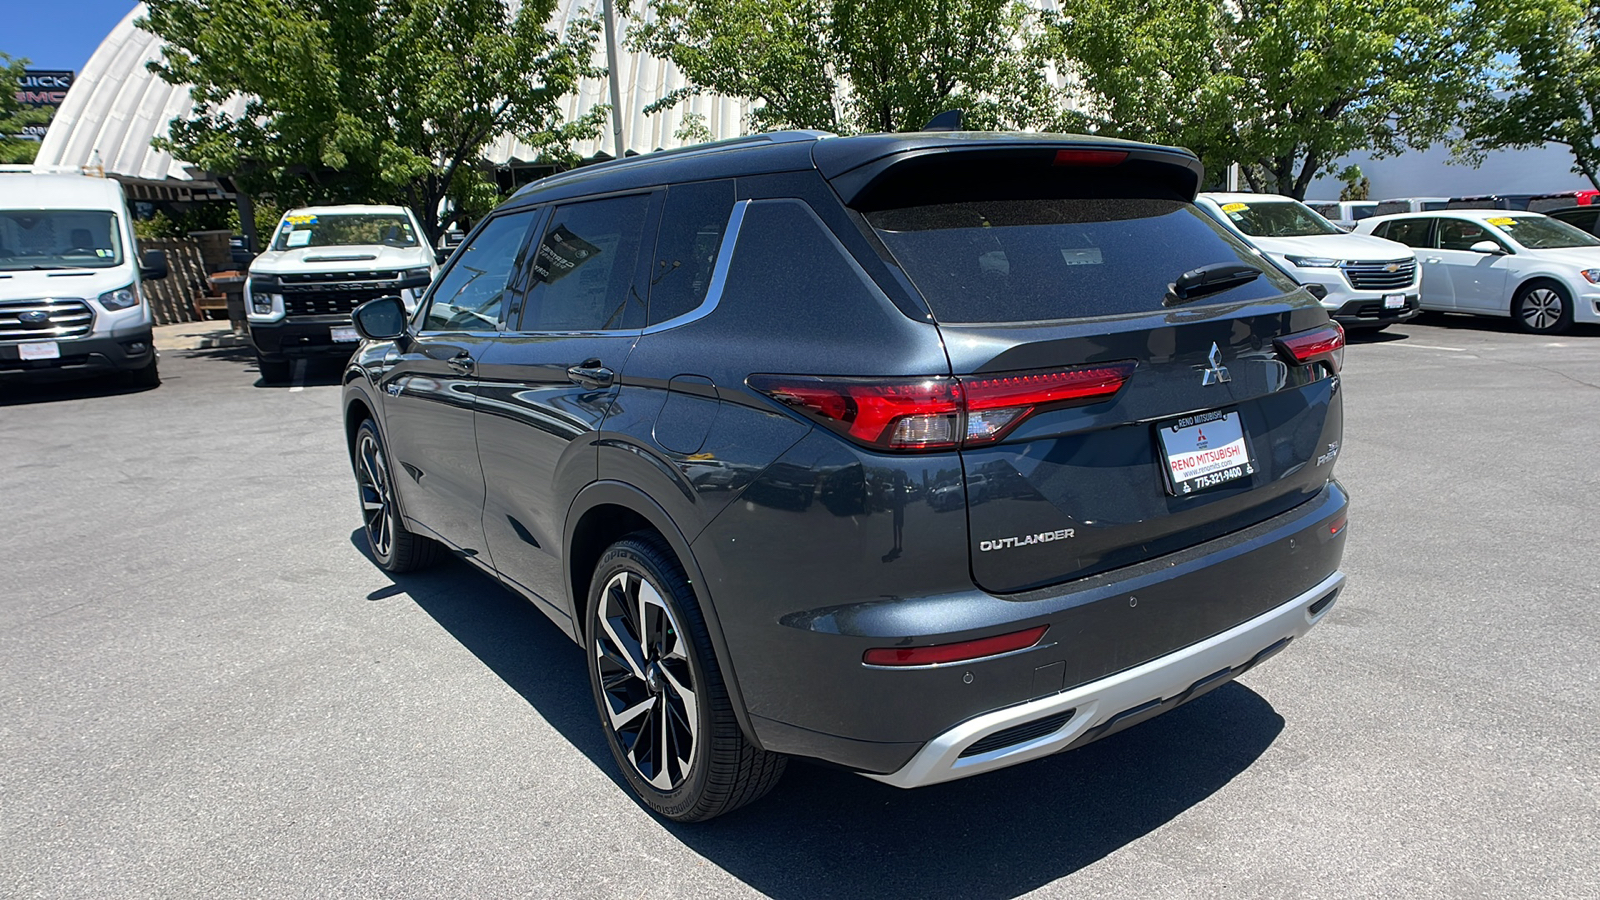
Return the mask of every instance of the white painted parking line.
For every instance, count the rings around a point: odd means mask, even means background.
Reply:
[[[293,386],[288,390],[291,392],[300,392],[304,390],[305,386],[306,362],[303,358],[294,362],[293,367]]]
[[[1379,344],[1374,346],[1385,346],[1402,348],[1457,352],[1466,352],[1466,348],[1458,348],[1433,345],[1418,344],[1407,342],[1388,342],[1390,343]]]

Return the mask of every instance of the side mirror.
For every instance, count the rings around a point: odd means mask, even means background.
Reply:
[[[160,250],[149,250],[144,252],[139,266],[141,278],[145,280],[158,280],[166,278],[170,272],[165,252]]]
[[[368,301],[355,308],[352,314],[353,325],[365,339],[382,341],[398,339],[406,332],[408,317],[402,300],[397,296],[385,296]]]
[[[1485,240],[1474,243],[1469,249],[1473,252],[1490,255],[1506,255],[1506,251],[1497,242],[1490,240]]]
[[[447,262],[453,251],[453,247],[452,249],[442,249],[436,250],[435,255],[436,263],[442,265]]]

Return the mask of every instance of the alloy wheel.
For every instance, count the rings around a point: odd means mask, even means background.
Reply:
[[[1529,291],[1522,303],[1520,313],[1526,327],[1534,331],[1542,331],[1554,327],[1560,320],[1564,311],[1564,300],[1554,289],[1540,287]]]
[[[688,654],[688,645],[671,610],[655,587],[634,570],[615,573],[600,594],[596,633],[592,638],[607,721],[628,762],[644,780],[660,791],[671,791],[683,783],[691,771],[699,735],[699,698]]]
[[[364,432],[359,438],[357,450],[358,464],[358,480],[364,525],[373,551],[378,557],[387,558],[392,549],[394,537],[394,507],[388,474],[382,451],[375,437]]]

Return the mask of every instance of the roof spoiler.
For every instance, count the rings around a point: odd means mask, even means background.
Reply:
[[[898,195],[918,184],[935,184],[953,197],[964,192],[985,193],[984,184],[1002,190],[997,196],[1125,196],[1130,187],[1150,196],[1169,196],[1192,202],[1205,174],[1202,162],[1186,149],[1084,136],[945,132],[882,136],[878,139],[818,142],[813,149],[814,162],[847,205],[863,209],[902,206],[907,199]]]

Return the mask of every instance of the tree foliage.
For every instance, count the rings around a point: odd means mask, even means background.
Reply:
[[[33,162],[39,146],[39,142],[21,137],[24,127],[46,123],[51,116],[48,110],[25,107],[17,98],[18,86],[28,64],[27,59],[16,59],[0,51],[0,164],[16,164]]]
[[[650,0],[655,18],[632,31],[633,44],[676,64],[692,85],[653,104],[653,111],[676,105],[687,94],[706,92],[754,100],[748,124],[754,130],[813,128],[837,133],[913,131],[946,109],[965,108],[968,128],[1025,127],[1042,121],[1054,102],[1034,41],[1041,15],[1017,0]]]
[[[1582,174],[1600,190],[1600,4],[1590,0],[1483,0],[1480,7],[1500,36],[1499,45],[1508,61],[1496,92],[1485,94],[1469,107],[1459,148],[1468,159],[1480,158],[1487,150],[1554,143],[1568,147],[1574,157],[1573,171]]]
[[[509,133],[560,155],[574,139],[596,132],[603,108],[575,122],[563,122],[557,103],[590,68],[599,26],[591,19],[579,20],[561,35],[546,28],[555,0],[528,0],[513,14],[502,0],[148,0],[149,14],[139,25],[165,40],[164,59],[150,67],[169,83],[191,85],[196,112],[174,122],[158,145],[184,160],[235,179],[243,189],[285,205],[336,202],[399,203],[409,206],[436,236],[458,216],[472,214],[494,199],[494,190],[479,162],[490,141]],[[243,112],[230,115],[226,104],[243,99]],[[455,200],[455,211],[439,215],[444,199]]]
[[[1358,150],[1382,157],[1445,140],[1465,101],[1483,91],[1491,35],[1472,6],[1451,0],[1081,0],[1068,6],[1052,26],[1057,62],[1080,83],[1086,109],[1064,114],[1058,124],[1119,136],[1186,146],[1198,152],[1214,172],[1237,161],[1252,189],[1302,197],[1315,176],[1332,173],[1337,159]]]

